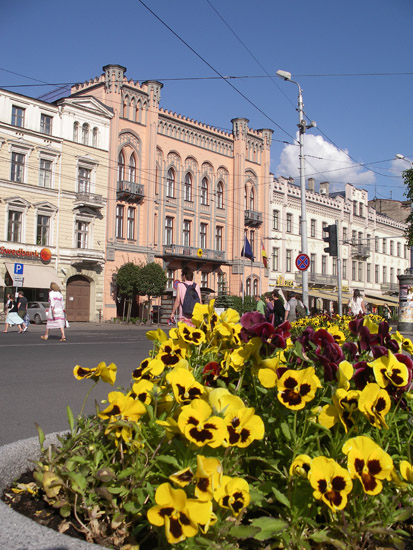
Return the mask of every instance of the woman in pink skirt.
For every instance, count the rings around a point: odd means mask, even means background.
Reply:
[[[48,318],[50,314],[52,317],[47,319],[47,323],[45,335],[40,336],[42,340],[48,340],[48,334],[50,329],[60,329],[61,333],[61,337],[60,342],[66,342],[65,331],[65,314],[63,298],[59,287],[56,283],[52,282],[50,286],[49,299],[49,311]]]

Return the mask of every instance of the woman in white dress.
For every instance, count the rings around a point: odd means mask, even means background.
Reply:
[[[18,311],[18,305],[17,301],[12,299],[11,295],[8,295],[8,300],[6,306],[7,310],[7,314],[5,326],[3,333],[7,333],[9,328],[16,324],[20,333],[23,333],[22,327],[23,325],[23,319],[19,316]]]
[[[358,289],[355,289],[353,293],[353,297],[352,298],[349,302],[349,313],[353,315],[357,315],[361,313],[364,315],[366,312],[366,307],[360,292]]]
[[[45,335],[40,336],[42,340],[47,340],[48,336],[49,330],[54,329],[60,329],[61,333],[61,337],[60,341],[65,343],[66,339],[64,328],[65,330],[65,312],[63,298],[59,287],[56,283],[52,282],[50,286],[49,299],[49,311]]]

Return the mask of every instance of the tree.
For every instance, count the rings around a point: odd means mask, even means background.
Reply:
[[[409,168],[403,172],[403,177],[406,188],[405,194],[413,205],[413,168]],[[408,246],[413,246],[413,210],[411,207],[410,213],[406,221],[408,225],[406,232],[406,237],[408,241]]]
[[[131,262],[128,262],[120,267],[116,275],[116,282],[119,294],[127,297],[128,309],[126,316],[127,319],[129,322],[133,298],[138,292],[139,273],[143,268]],[[125,311],[123,311],[123,317],[125,317]]]
[[[138,294],[147,296],[149,304],[148,311],[148,321],[149,319],[149,313],[151,310],[151,297],[160,296],[165,290],[167,282],[167,278],[164,270],[157,262],[152,262],[142,267],[139,271],[138,277],[137,292]]]

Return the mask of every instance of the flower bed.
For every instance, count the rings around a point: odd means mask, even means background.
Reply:
[[[273,327],[257,312],[240,315],[230,308],[217,316],[213,303],[194,306],[193,327],[181,323],[167,334],[159,328],[146,334],[154,342],[153,352],[134,370],[130,389],[110,391],[104,407],[97,407],[95,416],[74,418],[68,408],[70,434],[60,438],[60,444],[44,450],[41,430],[42,457],[36,463],[35,476],[41,496],[84,533],[86,540],[119,549],[167,548],[175,543],[185,548],[231,549],[236,548],[339,548],[371,549],[385,543],[404,549],[411,536],[409,521],[413,512],[412,421],[412,342],[398,333],[391,334],[388,323],[377,317],[337,318],[319,317]],[[74,367],[75,378],[115,384],[117,366],[100,363],[96,368]]]

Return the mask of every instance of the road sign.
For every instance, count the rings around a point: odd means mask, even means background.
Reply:
[[[23,272],[24,264],[20,263],[15,263],[14,266],[14,274],[17,275],[23,275]]]
[[[302,253],[297,256],[296,261],[296,266],[298,270],[303,271],[307,270],[309,268],[310,264],[310,259],[308,255],[304,253]]]
[[[24,279],[23,275],[18,275],[14,274],[13,279],[13,286],[19,287],[24,285],[23,284]]]

